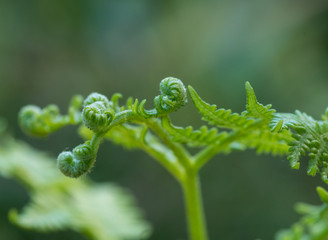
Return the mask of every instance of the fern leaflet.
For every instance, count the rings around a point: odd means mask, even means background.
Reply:
[[[236,129],[245,128],[255,121],[254,120],[240,115],[236,113],[231,113],[231,110],[226,110],[222,108],[218,109],[216,105],[211,105],[202,100],[195,90],[190,86],[189,85],[188,89],[193,102],[198,111],[202,114],[202,120],[208,121],[210,124],[215,125],[219,127],[231,129]]]
[[[225,132],[218,133],[218,128],[214,128],[208,129],[206,125],[202,126],[199,130],[193,130],[193,126],[189,126],[185,128],[173,126],[168,117],[163,117],[162,120],[162,125],[168,132],[171,136],[173,141],[175,141],[181,143],[185,143],[191,146],[196,146],[200,147],[216,143],[217,141],[221,141],[223,139],[227,136],[227,133]]]
[[[273,109],[271,109],[271,104],[264,106],[258,102],[255,94],[254,91],[249,82],[246,82],[245,86],[247,98],[246,110],[244,113],[245,116],[261,119],[265,122],[269,122],[271,120],[272,116],[272,114],[276,111]]]

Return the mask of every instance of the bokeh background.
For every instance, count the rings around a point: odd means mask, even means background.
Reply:
[[[32,104],[43,106],[56,102],[64,113],[72,95],[79,93],[86,96],[94,90],[109,96],[118,91],[126,97],[131,96],[148,99],[150,109],[153,96],[158,95],[159,81],[169,75],[182,79],[186,85],[192,85],[204,99],[221,107],[230,108],[236,113],[245,110],[244,82],[250,81],[261,104],[271,103],[279,112],[293,112],[296,108],[319,118],[328,104],[328,1],[291,0],[179,1],[140,1],[34,0],[27,1],[11,0],[0,0],[0,116],[7,119],[10,132],[16,137],[54,156],[67,147],[73,147],[81,142],[74,127],[69,127],[43,140],[27,138],[17,126],[17,113],[23,105]],[[322,184],[319,177],[308,177],[305,173],[306,162],[299,171],[291,170],[285,157],[258,156],[252,151],[232,153],[228,156],[217,156],[201,170],[205,210],[211,239],[272,239],[277,230],[288,227],[300,217],[293,211],[293,204],[298,201],[316,204],[320,201],[315,192],[315,187]],[[138,151],[129,152],[110,143],[104,143],[100,149],[96,167],[90,176],[97,182],[111,181],[131,190],[144,210],[146,218],[153,224],[154,232],[151,239],[158,240],[187,239],[184,209],[180,187],[171,176],[146,154]],[[7,213],[10,208],[20,208],[28,202],[27,194],[20,185],[12,181],[0,179],[0,238],[6,240],[51,239],[85,239],[70,231],[45,235],[23,231],[10,224],[7,219]],[[201,125],[200,116],[191,104],[171,115],[176,125]]]

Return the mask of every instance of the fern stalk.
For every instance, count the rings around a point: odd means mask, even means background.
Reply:
[[[174,143],[170,138],[167,132],[163,130],[157,121],[147,121],[147,124],[157,135],[174,153],[178,157],[178,161],[174,167],[167,168],[170,173],[177,179],[181,186],[183,191],[186,210],[187,221],[188,223],[189,235],[191,240],[207,240],[208,237],[203,208],[203,204],[202,199],[198,174],[197,175],[197,170],[193,164],[193,159],[183,146],[178,143]],[[162,160],[161,163],[166,166],[171,159],[167,159],[163,164]],[[178,169],[183,169],[183,172],[179,172]]]
[[[208,238],[202,200],[200,183],[197,173],[191,172],[186,175],[186,176],[183,182],[182,181],[182,186],[184,194],[184,198],[186,206],[187,219],[189,226],[189,235],[192,240],[207,240]]]

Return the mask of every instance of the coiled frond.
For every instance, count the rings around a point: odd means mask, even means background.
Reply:
[[[160,92],[162,93],[154,98],[154,102],[155,108],[148,110],[145,109],[146,99],[142,100],[140,103],[138,99],[134,100],[132,97],[128,98],[125,105],[120,108],[120,111],[131,110],[135,116],[139,116],[142,118],[147,119],[153,117],[160,117],[170,113],[177,110],[183,106],[187,103],[187,94],[186,89],[184,85],[181,80],[171,77],[163,79],[160,83]]]
[[[180,107],[184,106],[187,102],[187,94],[186,89],[184,85],[181,80],[172,77],[168,77],[168,78],[163,79],[160,84],[160,89],[161,95],[155,97],[154,102],[155,108],[157,112],[157,115],[167,114],[174,111],[178,110]]]
[[[69,105],[68,115],[60,115],[59,108],[55,105],[50,105],[42,109],[40,107],[32,105],[28,105],[22,108],[19,113],[18,117],[20,125],[23,131],[30,135],[40,137],[44,137],[64,126],[71,124],[78,124],[81,120],[80,114],[80,109],[82,105],[82,97],[79,95],[77,95],[72,98],[70,106]]]
[[[101,94],[95,92],[90,94],[89,94],[87,98],[84,100],[83,105],[85,107],[90,105],[96,102],[102,102],[105,108],[109,108],[110,103],[109,102],[108,98],[105,96]]]
[[[44,118],[44,111],[38,107],[33,105],[27,105],[20,110],[19,117],[19,122],[22,129],[27,133],[34,136],[38,136],[43,137],[48,135],[52,130],[50,126],[47,123]]]
[[[115,117],[115,113],[112,109],[106,108],[105,104],[101,102],[95,102],[83,108],[82,117],[83,122],[88,128],[97,133],[100,132],[105,132],[107,131],[109,127],[111,122],[113,121]]]
[[[72,152],[68,151],[65,151],[60,154],[57,159],[57,165],[61,172],[65,175],[72,178],[76,178],[86,173],[91,169],[94,164],[96,158],[96,154],[97,152],[94,147],[90,144],[90,141],[87,141],[87,142],[78,146],[74,148]]]

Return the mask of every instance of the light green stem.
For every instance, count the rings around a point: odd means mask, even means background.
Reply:
[[[157,158],[175,177],[180,183],[182,187],[184,194],[184,199],[186,207],[186,213],[188,225],[190,240],[208,240],[207,230],[205,220],[202,200],[199,180],[197,173],[199,169],[194,167],[192,158],[188,152],[184,149],[182,145],[171,141],[171,139],[167,133],[162,128],[158,120],[149,119],[146,123],[148,127],[150,127],[163,142],[173,153],[178,160],[178,161],[173,164],[170,160],[165,158],[167,157],[164,153],[163,156],[159,156],[156,151],[148,151],[151,155]]]
[[[206,226],[204,215],[202,199],[201,195],[199,179],[197,174],[193,172],[188,172],[188,173],[182,183],[182,187],[184,192],[184,198],[186,206],[186,213],[188,224],[190,240],[207,240],[208,236]]]

